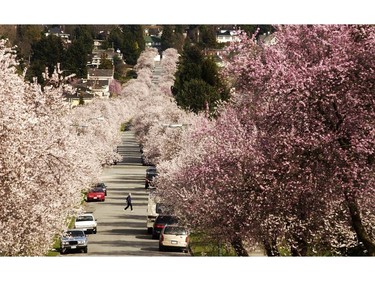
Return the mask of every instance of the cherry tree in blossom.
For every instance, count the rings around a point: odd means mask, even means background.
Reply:
[[[281,26],[275,34],[276,45],[260,45],[243,35],[241,44],[234,44],[228,50],[232,56],[227,68],[228,80],[234,81],[235,93],[231,102],[223,108],[217,120],[196,126],[194,131],[182,144],[182,151],[174,160],[158,165],[161,172],[157,183],[161,193],[193,226],[231,242],[239,255],[246,255],[244,241],[254,247],[261,242],[269,255],[279,255],[282,248],[289,250],[292,255],[311,255],[327,251],[339,253],[359,244],[370,255],[374,255],[374,179],[373,175],[374,119],[373,83],[374,79],[373,63],[374,27],[370,26]]]
[[[280,201],[285,203],[285,220],[288,230],[286,238],[291,246],[291,252],[295,255],[306,255],[309,244],[318,239],[337,249],[341,247],[345,248],[359,242],[370,255],[374,255],[374,200],[373,153],[374,141],[374,69],[372,47],[374,43],[374,27],[349,25],[333,26],[316,25],[318,26],[281,26],[275,36],[277,44],[256,49],[252,40],[246,41],[230,50],[237,54],[228,68],[228,73],[234,73],[237,78],[236,90],[242,99],[239,108],[251,106],[252,110],[250,116],[255,122],[259,133],[258,138],[259,149],[265,162],[263,174],[271,193],[278,190],[277,195]]]
[[[64,121],[68,110],[61,98],[61,89],[46,87],[43,92],[39,85],[25,83],[23,77],[17,75],[14,66],[16,65],[15,56],[6,45],[5,41],[0,41],[0,117],[1,123],[0,160],[1,212],[0,225],[2,230],[0,235],[1,241],[1,255],[40,255],[46,253],[52,243],[53,235],[63,228],[68,218],[78,211],[81,198],[81,188],[86,182],[86,163],[78,163],[82,153],[78,150],[79,143],[74,135],[69,134],[70,128]]]
[[[81,211],[82,192],[88,189],[97,179],[105,165],[121,157],[113,151],[120,140],[119,130],[121,123],[132,118],[133,110],[128,110],[122,97],[112,100],[96,100],[90,104],[70,109],[69,105],[63,101],[62,92],[69,90],[61,77],[58,65],[51,77],[45,76],[48,82],[43,89],[36,83],[32,84],[24,82],[24,77],[18,75],[14,67],[17,63],[14,52],[6,44],[3,39],[0,43],[0,119],[1,123],[0,154],[0,191],[1,201],[0,208],[1,246],[0,255],[11,256],[27,256],[44,255],[51,247],[54,237],[67,227],[69,219]]]

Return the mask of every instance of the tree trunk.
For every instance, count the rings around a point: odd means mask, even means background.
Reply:
[[[308,246],[306,240],[301,237],[297,237],[295,238],[296,246],[292,245],[291,248],[291,255],[294,256],[307,256]]]
[[[240,237],[234,237],[236,238],[232,239],[231,244],[233,247],[238,257],[239,256],[249,256],[247,251],[244,247],[242,240]]]
[[[361,242],[366,250],[367,250],[369,256],[375,256],[375,246],[374,242],[370,239],[362,223],[362,222],[359,209],[357,204],[354,198],[354,196],[352,196],[347,193],[345,193],[345,198],[348,205],[350,217],[352,222],[352,226],[357,236],[359,242]]]
[[[278,250],[276,245],[276,241],[275,239],[271,239],[271,241],[264,240],[263,243],[265,249],[267,254],[267,256],[280,256],[280,254]]]

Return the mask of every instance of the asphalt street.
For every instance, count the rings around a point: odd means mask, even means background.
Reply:
[[[178,251],[166,252],[159,252],[158,245],[158,240],[152,239],[151,234],[148,234],[146,225],[147,211],[148,192],[144,187],[145,174],[147,167],[142,165],[140,150],[132,131],[126,131],[122,133],[122,142],[118,147],[118,151],[123,157],[122,161],[115,165],[105,168],[101,176],[101,180],[107,185],[107,195],[104,202],[85,202],[85,210],[92,212],[97,220],[97,234],[89,234],[89,242],[88,253],[82,255],[97,256],[188,256],[190,255]],[[129,192],[132,194],[133,212],[128,208],[125,212],[126,201],[125,199]]]

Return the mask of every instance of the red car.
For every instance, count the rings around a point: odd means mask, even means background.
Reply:
[[[105,192],[100,188],[93,188],[87,193],[86,200],[87,202],[92,201],[105,201]]]

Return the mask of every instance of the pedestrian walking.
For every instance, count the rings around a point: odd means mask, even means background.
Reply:
[[[126,210],[130,207],[131,208],[131,212],[133,212],[132,200],[131,193],[129,193],[129,194],[126,198],[127,206],[123,209]]]

